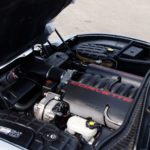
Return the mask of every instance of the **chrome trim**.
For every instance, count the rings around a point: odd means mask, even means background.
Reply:
[[[28,55],[32,53],[32,49],[30,49],[28,50],[17,57],[10,61],[1,66],[0,65],[0,69],[3,69],[4,68],[18,59],[21,58],[27,57]]]
[[[104,111],[104,114],[105,120],[109,121],[109,122],[118,126],[121,126],[122,124],[122,122],[116,122],[111,119],[110,118],[108,114],[109,109],[109,105],[108,107],[107,105]]]

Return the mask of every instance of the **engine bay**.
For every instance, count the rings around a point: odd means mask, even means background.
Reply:
[[[99,40],[80,36],[82,37],[75,39],[71,39],[57,47],[49,42],[42,44],[35,44],[32,48],[33,52],[30,56],[13,67],[2,75],[0,79],[0,86],[1,90],[0,95],[0,120],[2,123],[0,130],[1,137],[26,149],[33,149],[36,147],[37,150],[46,149],[73,149],[96,149],[99,144],[105,139],[117,131],[123,124],[136,100],[136,96],[144,79],[144,77],[149,67],[147,63],[148,59],[146,54],[148,50],[141,43],[140,47],[137,43],[126,40],[108,42],[105,38]],[[24,142],[19,142],[17,138],[22,138]]]

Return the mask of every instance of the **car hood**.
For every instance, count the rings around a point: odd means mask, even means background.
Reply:
[[[0,57],[0,66],[13,59],[17,56],[24,52],[26,50],[25,47],[27,44],[31,43],[41,35],[45,32],[44,31],[46,23],[50,21],[60,13],[62,9],[66,7],[67,5],[71,3],[72,0],[7,0],[0,2]]]

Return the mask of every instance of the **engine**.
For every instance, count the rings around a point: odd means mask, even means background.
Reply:
[[[143,77],[124,72],[117,69],[113,68],[114,65],[105,62],[105,65],[99,65],[100,61],[91,61],[91,59],[84,59],[80,56],[84,51],[76,56],[74,56],[74,52],[70,53],[61,51],[50,54],[46,57],[41,56],[41,53],[37,53],[37,48],[34,56],[34,60],[19,65],[5,75],[2,81],[4,87],[1,91],[0,98],[0,106],[2,110],[14,112],[17,114],[16,121],[18,123],[20,119],[20,114],[23,114],[23,118],[30,117],[32,121],[24,119],[20,122],[24,125],[23,120],[26,122],[27,130],[25,127],[18,125],[13,125],[13,130],[20,138],[22,133],[25,138],[25,131],[29,130],[30,135],[27,135],[31,138],[26,139],[26,143],[33,143],[30,145],[35,146],[38,140],[34,138],[34,143],[31,142],[33,137],[32,129],[33,129],[36,135],[40,134],[42,138],[38,141],[46,140],[46,147],[43,148],[48,148],[47,145],[51,145],[50,148],[61,149],[58,145],[59,140],[61,139],[65,141],[61,143],[61,146],[68,144],[70,149],[70,144],[74,145],[74,149],[78,149],[79,147],[88,146],[95,145],[100,140],[110,135],[122,126],[126,118],[129,111],[135,102],[136,95],[142,82]],[[4,128],[11,129],[7,122],[10,121],[8,113],[4,124]],[[37,125],[36,126],[35,119],[42,126],[41,129],[35,129]],[[32,124],[33,126],[31,130],[27,127]],[[49,125],[47,129],[43,124]],[[9,139],[14,137],[8,135]],[[0,134],[4,134],[3,133],[0,129]],[[94,55],[98,60],[98,56]],[[20,128],[20,132],[16,130]],[[23,144],[28,147],[24,142]],[[1,114],[2,117],[5,114]],[[17,145],[19,143],[15,141]],[[104,52],[105,49],[102,47]],[[69,141],[67,141],[67,136]]]
[[[34,110],[37,118],[48,122],[54,119],[54,117],[57,111],[55,110],[62,110],[62,112],[58,112],[58,114],[65,115],[68,113],[66,108],[68,108],[68,111],[73,114],[86,118],[91,118],[98,123],[102,124],[114,129],[118,128],[122,124],[132,102],[134,102],[134,98],[140,84],[141,78],[137,76],[135,76],[103,67],[100,67],[96,65],[89,65],[86,71],[77,81],[70,78],[64,88],[63,87],[64,93],[63,99],[61,96],[54,93],[48,93],[44,99],[40,103],[35,105]]]

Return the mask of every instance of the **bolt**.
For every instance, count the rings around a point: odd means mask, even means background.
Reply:
[[[58,136],[57,134],[49,132],[48,132],[44,134],[43,137],[45,140],[51,142],[57,140]]]
[[[57,139],[57,135],[56,134],[52,134],[51,133],[50,138],[53,140]]]

